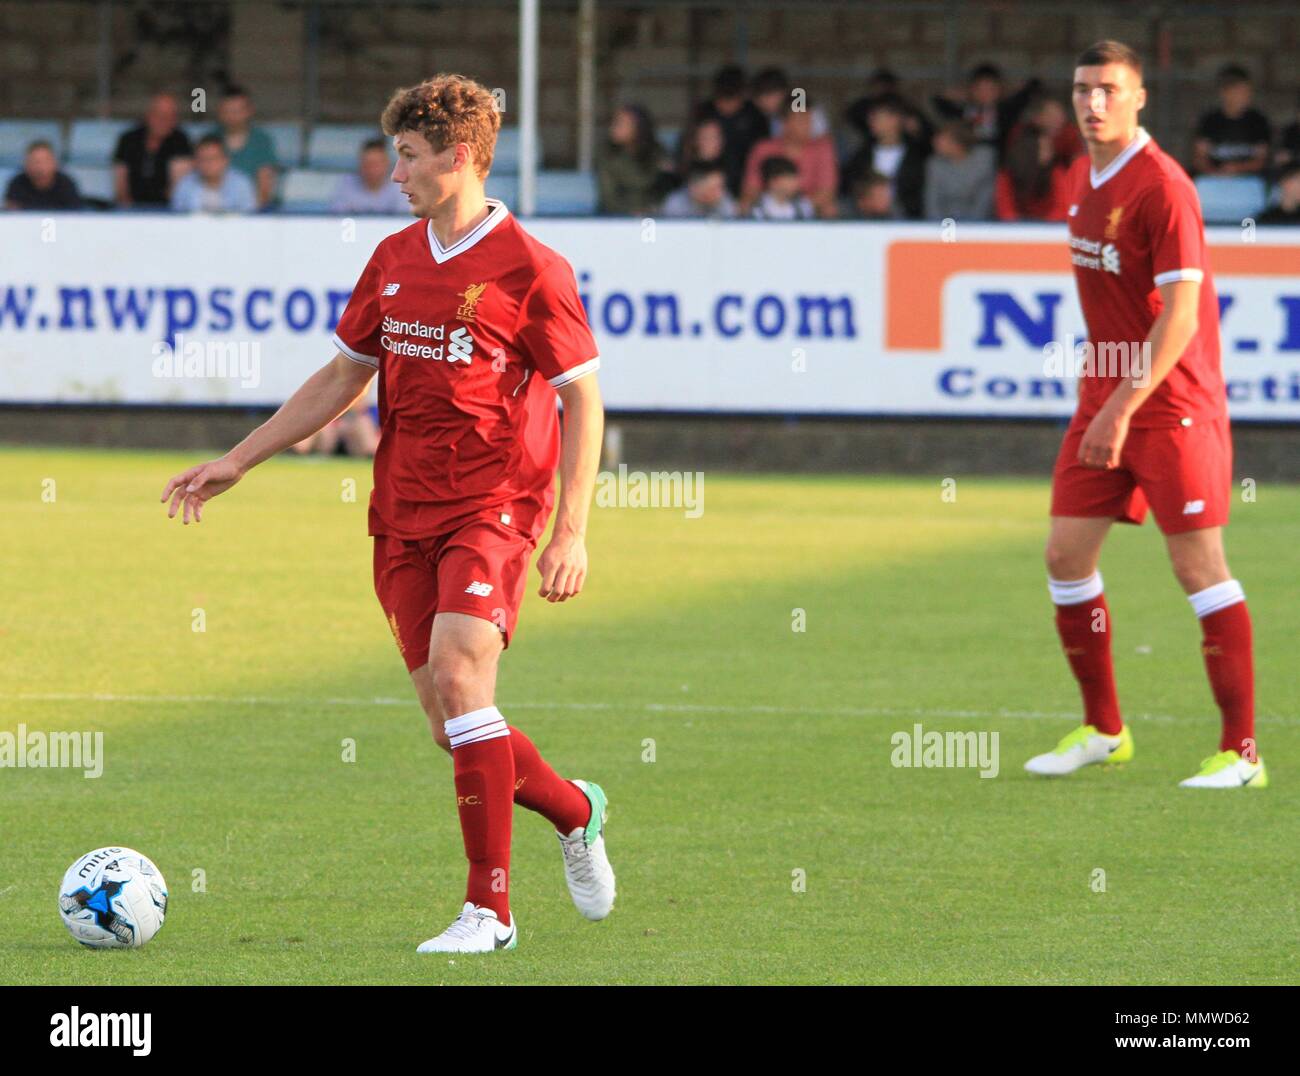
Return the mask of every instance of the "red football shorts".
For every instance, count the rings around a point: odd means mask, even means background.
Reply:
[[[450,534],[415,541],[384,535],[374,537],[374,580],[376,593],[409,671],[427,663],[433,618],[439,612],[463,613],[493,622],[502,633],[506,647],[514,630],[526,583],[528,565],[536,540],[502,522],[497,512],[472,520]]]
[[[1067,430],[1054,468],[1051,511],[1052,516],[1089,517],[1111,517],[1125,523],[1142,524],[1149,506],[1161,531],[1167,535],[1223,525],[1228,523],[1232,482],[1232,447],[1228,418],[1168,428],[1129,429],[1117,469],[1105,470],[1085,467],[1078,461],[1078,451],[1088,423],[1076,418]]]

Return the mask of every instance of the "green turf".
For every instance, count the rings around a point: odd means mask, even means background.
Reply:
[[[1260,744],[1274,784],[1264,793],[1191,793],[1175,787],[1217,745],[1217,719],[1200,664],[1197,623],[1169,573],[1155,529],[1120,528],[1104,558],[1122,698],[1137,737],[1134,763],[1055,782],[1030,779],[1020,765],[1072,727],[1078,699],[1054,637],[1041,560],[1046,484],[958,477],[956,502],[942,500],[940,480],[707,476],[703,517],[670,510],[608,509],[593,512],[590,587],[577,602],[553,607],[530,595],[500,677],[499,703],[566,775],[598,779],[610,795],[609,846],[621,894],[611,919],[590,925],[569,904],[555,837],[542,819],[517,811],[512,906],[522,928],[518,951],[481,958],[417,957],[414,945],[447,925],[462,900],[462,858],[447,759],[434,747],[371,589],[364,506],[369,467],[350,461],[275,460],[209,506],[201,527],[168,523],[156,498],[165,479],[191,459],[153,453],[0,450],[0,727],[105,731],[106,771],[97,781],[66,770],[0,770],[0,983],[741,983],[1271,983],[1296,981],[1300,710],[1295,671],[1300,488],[1262,485],[1255,503],[1237,505],[1228,548],[1256,621]],[[58,920],[55,896],[61,873],[78,854],[114,842],[153,856],[169,881],[173,901],[163,933],[139,952],[92,952],[75,945]],[[1001,773],[892,767],[890,735],[920,721],[926,729],[998,732]],[[357,741],[357,761],[341,762],[344,738]],[[346,478],[358,482],[355,504],[340,497]],[[194,609],[206,612],[206,632],[191,631]]]

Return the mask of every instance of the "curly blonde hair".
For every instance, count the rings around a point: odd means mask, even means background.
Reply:
[[[480,179],[485,178],[490,170],[501,119],[495,96],[480,83],[459,74],[441,73],[415,86],[396,90],[383,112],[381,122],[384,133],[389,136],[408,131],[421,134],[436,152],[462,142],[468,145],[473,155],[476,171]]]

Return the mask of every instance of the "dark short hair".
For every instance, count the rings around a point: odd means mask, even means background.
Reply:
[[[195,145],[195,152],[201,149],[205,146],[217,146],[225,155],[226,149],[223,139],[219,136],[215,134],[209,134],[199,138]]]
[[[388,153],[388,144],[385,139],[376,137],[365,140],[361,147],[361,153],[377,150],[383,152],[387,157]]]
[[[686,179],[689,185],[697,180],[718,173],[725,173],[725,167],[721,159],[716,158],[708,160],[699,160],[692,163],[687,170]]]
[[[36,150],[43,149],[49,151],[52,155],[55,152],[53,146],[48,140],[42,139],[36,139],[28,144],[25,150],[25,154],[29,154]]]
[[[968,82],[972,82],[986,78],[1001,82],[1003,77],[1001,69],[996,64],[988,62],[984,62],[979,64],[972,68],[968,76]]]
[[[935,133],[948,135],[966,149],[970,149],[976,142],[974,132],[968,123],[959,119],[953,119],[943,123],[937,128]]]
[[[776,91],[785,91],[790,85],[790,81],[783,69],[776,67],[770,67],[762,70],[754,78],[752,86],[752,94],[759,95]]]
[[[903,117],[906,113],[906,104],[900,95],[893,93],[885,93],[874,98],[870,103],[867,110],[868,114],[880,110],[887,110]]]
[[[784,176],[798,174],[798,169],[794,162],[783,156],[778,155],[765,158],[760,167],[761,180],[765,186],[774,179]]]
[[[1075,67],[1099,66],[1111,63],[1117,63],[1130,67],[1141,79],[1143,72],[1143,65],[1140,57],[1134,49],[1120,42],[1113,40],[1101,40],[1088,47],[1076,58]]]
[[[1282,169],[1278,175],[1277,180],[1278,183],[1284,182],[1300,175],[1300,159],[1289,164]]]
[[[882,185],[892,188],[892,181],[884,174],[874,170],[869,170],[853,179],[851,187],[854,197],[858,197],[875,187]]]
[[[241,85],[233,84],[227,86],[222,96],[223,100],[227,100],[240,97],[247,98],[250,96],[246,89]]]
[[[1250,72],[1244,66],[1234,63],[1230,63],[1223,66],[1219,71],[1217,77],[1217,83],[1220,88],[1252,82]]]
[[[746,76],[743,68],[738,65],[732,64],[721,67],[715,74],[713,81],[713,96],[718,97],[734,97],[744,93],[746,86]]]

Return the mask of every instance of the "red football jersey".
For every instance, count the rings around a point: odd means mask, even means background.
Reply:
[[[1179,164],[1162,151],[1144,130],[1100,173],[1093,171],[1086,155],[1074,163],[1074,203],[1069,212],[1069,243],[1082,311],[1092,346],[1119,343],[1141,345],[1163,306],[1158,286],[1176,280],[1200,281],[1198,329],[1175,367],[1134,414],[1132,427],[1180,426],[1226,415],[1226,392],[1221,368],[1218,300],[1212,279],[1198,197],[1191,180]],[[1127,372],[1102,368],[1086,372],[1080,380],[1078,418],[1092,418]]]
[[[347,357],[378,369],[381,436],[374,463],[374,483],[369,512],[369,533],[417,540],[449,532],[469,517],[491,510],[509,518],[504,521],[537,537],[544,529],[551,510],[560,448],[555,389],[598,368],[599,358],[569,263],[525,232],[501,202],[489,199],[490,214],[476,229],[444,250],[424,218],[381,242],[359,278],[333,341]]]

